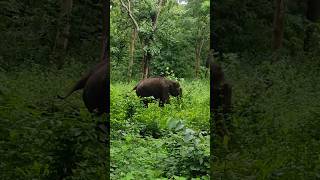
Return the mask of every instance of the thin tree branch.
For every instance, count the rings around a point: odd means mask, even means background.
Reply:
[[[163,0],[159,0],[158,7],[159,5],[157,13],[155,20],[153,24],[152,30],[155,31],[157,27],[157,22],[160,15],[161,10],[163,2]]]
[[[133,22],[135,26],[135,27],[137,30],[138,32],[139,30],[139,26],[137,22],[133,16],[131,9],[130,2],[130,0],[127,0],[128,4],[128,5],[129,6],[125,5],[125,3],[121,0],[120,1],[122,5],[127,11],[130,18]]]

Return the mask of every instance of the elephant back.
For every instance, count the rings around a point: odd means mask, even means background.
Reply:
[[[96,68],[88,79],[83,92],[83,99],[86,106],[90,112],[92,112],[96,109],[99,113],[103,113],[107,111],[107,83],[107,63],[103,63],[96,67]]]

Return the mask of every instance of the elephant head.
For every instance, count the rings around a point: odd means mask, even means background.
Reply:
[[[165,80],[167,81],[170,95],[174,96],[175,97],[182,96],[182,88],[181,88],[179,83],[175,81],[171,80]]]

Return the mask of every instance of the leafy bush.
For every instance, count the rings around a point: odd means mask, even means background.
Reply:
[[[111,164],[112,170],[111,174],[112,178],[117,179],[125,178],[132,179],[147,179],[181,177],[200,177],[207,178],[208,169],[209,141],[205,138],[199,137],[197,133],[190,135],[188,141],[184,142],[185,134],[184,132],[173,133],[168,127],[168,122],[172,119],[183,119],[183,126],[189,126],[196,132],[203,130],[208,131],[209,117],[209,84],[204,80],[179,80],[183,89],[183,97],[181,102],[172,96],[170,100],[171,104],[167,104],[162,108],[158,107],[158,102],[150,103],[148,108],[144,107],[140,100],[132,90],[136,83],[127,84],[119,82],[111,83]],[[178,144],[182,147],[173,151],[174,143]],[[185,152],[180,155],[180,150]],[[173,168],[178,165],[180,168]]]
[[[225,65],[233,68],[226,68],[228,78],[231,82],[233,86],[233,130],[231,136],[232,141],[229,149],[217,150],[216,155],[214,178],[233,179],[313,179],[318,176],[319,169],[317,165],[318,161],[320,143],[317,140],[319,125],[319,90],[319,74],[317,62],[306,64],[293,65],[290,58],[284,58],[280,61],[272,64],[265,62],[261,63],[255,66],[237,63],[233,63]],[[235,62],[242,61],[240,57],[235,57]]]
[[[210,160],[209,136],[203,136],[201,132],[196,132],[189,128],[186,128],[181,120],[170,120],[168,124],[168,128],[172,131],[167,136],[169,137],[165,144],[166,149],[170,152],[169,156],[164,160],[164,172],[165,176],[170,177],[177,175],[185,177],[202,177],[208,179],[210,178],[208,176],[210,167],[209,158]]]
[[[2,173],[0,173],[0,179],[59,179],[64,178],[69,179],[73,178],[94,179],[107,176],[106,170],[103,164],[106,161],[105,156],[105,147],[96,140],[99,135],[95,130],[96,124],[101,118],[93,118],[86,110],[78,92],[64,101],[56,99],[57,93],[61,94],[71,87],[75,81],[79,79],[79,73],[74,72],[84,72],[82,64],[75,64],[72,66],[66,67],[60,71],[54,69],[48,70],[43,67],[35,65],[16,72],[11,72],[1,73],[1,82],[0,89],[2,93],[0,96],[0,138],[0,168]]]

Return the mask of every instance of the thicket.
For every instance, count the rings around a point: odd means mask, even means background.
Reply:
[[[64,52],[58,52],[57,43],[57,33],[64,23],[61,17],[62,12],[61,1],[36,0],[28,1],[9,0],[0,2],[0,40],[0,137],[0,160],[0,179],[95,179],[107,177],[105,166],[106,158],[105,148],[96,140],[100,136],[95,129],[97,122],[103,120],[91,116],[84,107],[80,94],[75,94],[65,101],[58,100],[55,96],[64,94],[91,66],[99,61],[101,45],[101,4],[97,1],[74,1],[69,24],[68,44]],[[65,66],[59,67],[56,55],[61,55]]]
[[[152,20],[154,13],[158,12],[159,6],[155,0],[144,0],[142,1],[133,1],[130,3],[131,13],[139,27],[135,40],[133,35],[135,26],[132,19],[128,14],[130,14],[125,7],[129,6],[127,2],[123,1],[124,5],[119,1],[114,1],[111,11],[111,28],[110,32],[111,38],[111,78],[118,81],[126,81],[132,69],[132,79],[139,79],[142,77],[145,53],[151,57],[148,64],[150,73],[149,76],[162,75],[168,68],[174,71],[176,77],[189,78],[200,77],[205,71],[205,62],[209,48],[209,18],[210,14],[209,10],[210,4],[208,0],[194,1],[189,0],[187,5],[183,5],[176,2],[176,0],[163,1],[157,22],[156,30],[152,30]],[[135,43],[132,56],[130,52],[133,39]],[[130,63],[132,57],[132,68]]]
[[[208,69],[204,68],[209,46],[209,0],[189,1],[187,5],[183,5],[173,0],[166,1],[144,0],[142,1],[118,1],[113,4],[111,12],[111,113],[111,178],[116,179],[183,179],[196,178],[209,179],[209,158],[210,154],[209,143],[209,78]],[[146,62],[148,62],[149,76],[163,76],[167,78],[179,81],[183,91],[182,102],[175,98],[171,96],[170,103],[163,108],[158,107],[158,102],[150,103],[148,108],[143,107],[140,100],[132,89],[143,76]],[[160,16],[155,16],[158,12]]]
[[[222,63],[228,79],[233,86],[233,109],[231,133],[231,140],[227,148],[222,145],[216,150],[214,168],[214,178],[231,179],[317,179],[319,175],[319,143],[318,138],[320,105],[319,100],[319,70],[320,65],[319,48],[319,18],[310,18],[312,9],[320,8],[317,4],[310,8],[307,4],[313,1],[284,1],[284,29],[281,49],[273,49],[274,18],[277,1],[252,0],[238,1],[233,0],[221,1],[213,1],[214,15],[214,24],[213,28],[214,46],[217,53],[215,60]]]
[[[215,179],[319,179],[319,130],[320,126],[319,83],[320,72],[319,17],[308,14],[308,1],[285,1],[285,13],[283,45],[276,61],[271,47],[275,6],[272,1],[260,0],[217,0],[212,3],[213,9],[213,47],[217,53],[215,60],[221,63],[226,74],[226,78],[233,86],[233,108],[231,138],[228,148],[218,148],[214,154]],[[97,119],[90,116],[83,105],[80,94],[76,94],[66,101],[55,100],[56,95],[65,92],[90,66],[98,61],[100,53],[101,19],[101,7],[98,1],[83,0],[74,2],[71,15],[69,40],[68,47],[64,55],[65,66],[58,70],[53,51],[60,20],[60,5],[58,1],[40,0],[25,1],[10,0],[0,2],[0,137],[0,159],[1,179],[58,179],[62,176],[69,178],[95,179],[104,175],[103,162],[104,150],[96,140],[98,135],[94,129]],[[181,83],[184,90],[183,103],[180,104],[173,99],[172,104],[162,109],[153,104],[147,109],[142,107],[138,99],[131,90],[135,83],[123,84],[127,77],[129,58],[129,47],[132,28],[131,21],[119,2],[112,1],[111,16],[111,61],[112,97],[111,102],[112,136],[111,153],[112,177],[116,179],[123,177],[131,178],[172,177],[207,177],[209,156],[208,131],[209,102],[205,100],[209,97],[207,80],[191,80],[195,75],[196,42],[201,42],[204,36],[208,40],[208,1],[189,1],[188,5],[182,6],[170,1],[161,13],[159,27],[150,46],[143,49],[141,42],[137,40],[132,76],[134,80],[140,79],[142,71],[142,60],[144,52],[152,52],[153,57],[150,63],[151,75],[165,74],[173,77],[186,78]],[[142,32],[144,37],[150,33],[150,15],[155,7],[152,0],[133,6],[135,15],[143,25]],[[205,77],[204,63],[209,47],[208,41],[205,41],[200,58],[200,77]]]
[[[61,5],[59,1],[39,0],[22,1],[16,0],[0,1],[0,35],[1,40],[0,47],[0,67],[4,70],[9,71],[14,70],[19,71],[24,68],[28,68],[31,64],[35,64],[50,68],[57,65],[57,61],[55,57],[56,52],[55,49],[57,38],[57,31],[62,25],[60,16],[61,12]],[[70,19],[70,33],[68,36],[68,45],[63,59],[66,63],[74,61],[86,64],[90,62],[94,64],[98,62],[100,57],[102,24],[101,19],[102,15],[100,1],[94,1],[83,0],[74,2]],[[19,67],[22,63],[26,66]]]
[[[34,65],[24,69],[20,69],[19,72],[5,72],[1,70],[0,75],[0,119],[1,123],[0,130],[0,171],[0,179],[77,179],[81,178],[86,179],[96,179],[106,177],[106,171],[104,163],[106,163],[106,149],[102,144],[98,142],[98,137],[101,136],[95,129],[97,122],[102,121],[104,117],[99,118],[91,116],[87,111],[82,101],[80,93],[76,93],[67,100],[63,102],[55,97],[59,94],[64,94],[74,83],[79,77],[79,73],[74,73],[83,71],[83,65],[75,62],[72,66],[68,65],[60,70],[54,69],[45,69],[41,66]]]
[[[135,85],[134,83],[128,84],[119,82],[111,83],[111,177],[115,179],[126,178],[133,179],[178,178],[182,178],[201,177],[208,180],[209,162],[209,104],[209,83],[204,80],[187,80],[180,82],[183,89],[183,99],[181,103],[175,98],[170,99],[171,103],[162,108],[158,107],[158,102],[150,103],[148,108],[143,107],[143,105],[132,89]]]
[[[240,65],[239,60],[234,58],[226,70],[228,75],[229,80],[233,86],[233,109],[231,133],[231,141],[227,148],[222,144],[214,154],[215,159],[214,168],[215,178],[232,179],[313,179],[319,177],[319,157],[319,153],[318,149],[320,145],[318,129],[320,128],[319,117],[319,87],[319,66],[317,62],[313,62],[308,64],[300,64],[299,68],[292,65],[290,57],[273,64],[265,62],[254,68],[249,65]],[[264,81],[267,79],[269,84]]]

